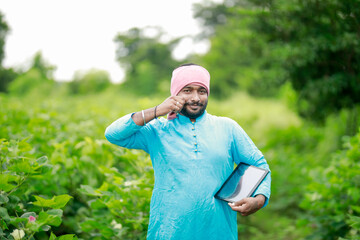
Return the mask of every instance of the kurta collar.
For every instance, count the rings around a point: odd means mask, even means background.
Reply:
[[[177,116],[180,122],[183,123],[192,123],[190,119],[191,118],[189,118],[178,113]],[[196,122],[194,123],[198,123],[204,121],[206,119],[207,111],[205,110],[203,114],[197,118],[196,117]]]

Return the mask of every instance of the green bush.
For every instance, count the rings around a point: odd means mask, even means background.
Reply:
[[[93,236],[98,234],[107,238],[105,239],[145,239],[146,235],[150,206],[150,201],[153,184],[153,171],[151,167],[150,159],[146,154],[141,152],[122,149],[114,149],[114,154],[118,160],[113,168],[102,167],[100,171],[107,177],[98,189],[88,185],[82,185],[78,191],[87,196],[87,204],[88,208],[81,213],[77,218],[80,223],[81,229],[85,234],[82,236]]]
[[[315,169],[312,173],[312,181],[307,187],[306,199],[300,204],[304,210],[309,211],[310,215],[306,221],[313,227],[314,233],[309,236],[309,239],[335,240],[340,237],[348,239],[360,239],[360,205],[359,207],[360,194],[360,132],[357,135],[351,138],[345,138],[344,143],[344,149],[338,152],[331,157],[326,168]]]
[[[44,156],[35,159],[32,153],[33,147],[24,140],[19,141],[0,139],[0,196],[0,239],[34,239],[34,235],[38,233],[41,237],[41,233],[50,231],[54,227],[58,227],[62,223],[63,209],[61,211],[72,197],[66,194],[52,197],[52,199],[44,199],[43,197],[34,195],[35,190],[31,186],[31,179],[41,179],[52,170],[52,165],[48,163],[48,158]],[[67,235],[68,239],[78,239],[72,235]],[[51,234],[53,240],[57,237],[52,233]],[[37,200],[32,202],[30,200]]]
[[[105,71],[98,70],[94,69],[91,70],[85,73],[77,72],[74,78],[70,83],[69,81],[69,89],[70,93],[75,94],[80,94],[97,93],[102,91],[109,87],[111,82],[110,83],[110,78],[109,74]]]
[[[9,83],[11,83],[19,75],[14,69],[10,68],[4,68],[0,66],[0,92],[8,92],[8,87]]]
[[[28,94],[32,92],[36,91],[37,94],[49,95],[51,91],[54,84],[54,82],[42,76],[41,72],[37,69],[33,68],[19,76],[9,83],[8,88],[8,92],[14,95],[21,96]]]
[[[64,207],[63,211],[64,219],[60,225],[51,227],[55,235],[75,234],[84,239],[107,239],[123,237],[131,239],[144,238],[146,233],[153,177],[150,159],[145,153],[121,149],[109,143],[104,137],[104,132],[107,125],[117,117],[130,111],[129,106],[145,105],[153,104],[147,99],[140,99],[136,101],[124,99],[118,103],[122,110],[118,111],[118,106],[113,105],[114,97],[106,94],[99,98],[93,96],[48,98],[44,103],[42,97],[31,96],[20,98],[5,96],[0,96],[1,105],[0,110],[0,135],[14,142],[26,138],[21,144],[32,147],[28,149],[33,158],[40,158],[43,154],[48,156],[47,163],[52,166],[51,171],[45,174],[27,179],[27,190],[18,198],[23,202],[29,202],[30,195],[46,196],[46,198],[67,194],[72,197],[71,203]],[[48,239],[48,235],[36,233],[36,239]],[[96,196],[92,195],[90,189],[94,189],[100,193]],[[7,204],[4,209],[11,209]],[[109,108],[113,109],[110,115]]]

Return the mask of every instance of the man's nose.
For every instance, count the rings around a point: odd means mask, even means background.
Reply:
[[[195,91],[196,92],[193,92],[191,99],[191,101],[195,102],[199,102],[200,100],[199,94]]]

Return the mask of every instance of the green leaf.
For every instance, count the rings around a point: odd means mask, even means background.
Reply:
[[[102,226],[102,224],[97,221],[92,219],[89,219],[85,221],[80,224],[81,228],[84,232],[89,232],[95,229],[100,229]]]
[[[7,192],[8,192],[15,188],[16,186],[17,185],[13,185],[8,183],[10,176],[11,175],[5,174],[1,174],[0,177],[0,190]]]
[[[10,216],[9,218],[8,212],[6,208],[0,207],[0,218],[5,220],[6,221],[10,221]]]
[[[52,232],[51,233],[49,240],[55,240],[56,239],[56,235]]]
[[[50,208],[55,205],[55,203],[54,198],[50,199],[45,199],[39,196],[34,196],[37,201],[32,203],[34,204],[34,205],[42,207],[48,207]]]
[[[352,210],[353,210],[358,213],[360,213],[360,206],[353,205],[351,206],[350,206]]]
[[[34,205],[42,207],[55,208],[53,209],[63,208],[72,197],[66,194],[63,195],[55,196],[51,199],[45,199],[39,196],[34,196],[37,201],[32,203],[34,204]]]
[[[57,238],[59,240],[72,240],[76,238],[77,237],[73,234],[65,234],[67,235],[63,235]]]
[[[21,218],[29,218],[31,216],[36,217],[36,213],[34,212],[27,212],[23,214],[22,213]]]
[[[5,230],[8,229],[7,225],[5,221],[5,219],[4,221],[1,217],[0,219],[0,230],[3,229]]]
[[[63,210],[59,209],[50,209],[52,210],[48,210],[47,212],[50,216],[51,215],[62,217],[63,213]]]
[[[91,196],[102,196],[102,194],[98,192],[92,187],[88,185],[81,185],[79,191],[84,194]]]
[[[114,236],[114,230],[108,227],[102,227],[100,231],[103,236],[108,239]]]
[[[47,163],[48,159],[48,157],[47,156],[43,156],[39,158],[35,161],[40,165],[44,165],[43,164]]]
[[[13,189],[17,187],[18,186],[6,183],[0,183],[0,190],[4,191],[5,192],[9,192]]]
[[[0,204],[8,203],[9,199],[6,194],[0,193]]]
[[[358,230],[359,232],[360,230],[360,217],[351,215],[349,215],[349,219],[348,221],[351,227],[352,227]]]
[[[57,227],[60,226],[61,222],[62,222],[61,217],[57,216],[53,216],[49,215],[50,216],[47,222],[49,225]]]
[[[45,164],[43,165],[42,165],[38,172],[40,174],[44,174],[51,171],[53,168],[53,166],[49,164]]]
[[[18,147],[20,151],[25,152],[30,151],[32,148],[30,144],[24,141],[28,140],[26,139],[23,140],[18,143]]]
[[[99,209],[108,207],[105,205],[107,204],[105,204],[99,199],[94,199],[96,200],[92,200],[88,201],[88,203],[92,210],[93,209]]]
[[[29,162],[25,159],[20,160],[22,161],[17,162],[9,168],[10,170],[15,172],[18,173],[32,173],[33,171],[33,169]]]
[[[18,224],[24,222],[24,223],[29,221],[28,220],[27,218],[17,217],[10,217],[10,219],[9,223],[15,226],[18,226]]]
[[[41,228],[42,231],[48,231],[52,228],[48,225],[42,225]]]
[[[71,195],[63,194],[65,195],[60,195],[55,197],[54,199],[55,203],[55,207],[54,205],[53,208],[58,209],[58,208],[62,208],[67,204],[69,200],[73,198],[73,197],[69,196]]]

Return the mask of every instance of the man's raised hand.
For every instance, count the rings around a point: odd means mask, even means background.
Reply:
[[[158,105],[156,113],[156,116],[162,116],[172,112],[176,113],[180,112],[183,107],[185,103],[185,99],[183,97],[175,96],[170,96],[159,105]]]
[[[185,99],[183,97],[175,96],[170,96],[159,105],[155,107],[137,112],[136,113],[132,115],[132,119],[134,120],[135,124],[142,126],[156,117],[165,115],[172,112],[176,113],[181,111],[185,103]]]

